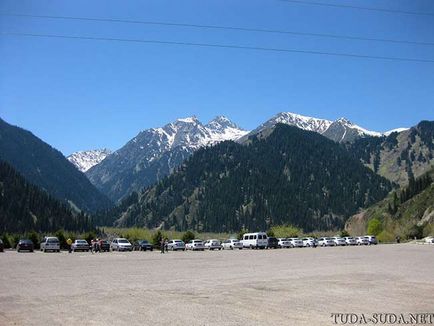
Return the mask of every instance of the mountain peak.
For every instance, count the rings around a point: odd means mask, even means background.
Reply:
[[[344,117],[342,117],[338,119],[335,121],[346,125],[352,126],[353,125],[354,125],[351,121]]]
[[[98,164],[113,152],[105,147],[101,149],[90,150],[74,152],[66,158],[73,164],[82,172],[86,172],[88,170],[92,167]]]
[[[194,114],[193,116],[182,118],[180,118],[176,119],[174,123],[176,124],[180,123],[191,124],[199,124],[200,122]]]
[[[208,128],[212,130],[223,130],[229,128],[237,129],[242,130],[238,125],[233,122],[228,118],[224,116],[220,115],[211,120],[206,126]]]

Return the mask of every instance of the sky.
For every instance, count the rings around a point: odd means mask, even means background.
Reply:
[[[75,151],[106,147],[115,151],[142,130],[164,125],[178,118],[195,115],[204,123],[219,115],[225,115],[245,129],[253,129],[277,113],[287,111],[331,120],[344,117],[367,129],[379,131],[412,126],[423,120],[434,120],[434,63],[410,62],[296,53],[159,44],[15,36],[6,32],[201,43],[341,53],[434,60],[434,45],[422,45],[312,37],[298,35],[203,29],[187,27],[37,18],[1,15],[0,20],[0,117],[10,123],[27,129],[67,155]],[[78,0],[72,1],[38,0],[1,0],[0,13],[100,18],[239,27],[341,35],[434,43],[434,16],[418,15],[312,5],[275,0]],[[404,11],[434,13],[434,0],[315,0],[323,3],[382,8]]]

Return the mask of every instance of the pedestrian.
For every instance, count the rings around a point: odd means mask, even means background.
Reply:
[[[168,252],[168,239],[166,238],[164,243],[165,247],[165,250],[167,254]]]
[[[165,242],[163,238],[162,238],[160,242],[160,245],[161,253],[163,253],[164,255],[165,251]]]
[[[398,243],[399,245],[400,241],[400,237],[398,236],[396,236],[396,243]]]
[[[69,254],[70,253],[72,252],[72,239],[70,238],[68,238],[66,242],[67,242]]]

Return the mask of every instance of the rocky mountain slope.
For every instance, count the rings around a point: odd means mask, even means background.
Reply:
[[[434,121],[422,121],[418,125],[400,132],[394,132],[382,137],[370,137],[357,139],[352,143],[347,143],[346,146],[349,152],[356,158],[360,160],[367,166],[377,173],[402,186],[406,185],[411,177],[417,178],[426,172],[434,163]]]
[[[381,241],[394,241],[396,236],[400,236],[403,239],[421,238],[429,235],[433,235],[434,229],[434,168],[415,179],[411,179],[409,184],[394,191],[383,200],[379,202],[351,217],[347,222],[345,227],[352,235],[366,234],[369,223],[375,220],[377,225],[377,235]]]
[[[232,142],[224,142],[211,147],[201,149],[194,153],[176,172],[160,181],[140,194],[132,205],[121,213],[117,212],[117,224],[123,226],[138,225],[150,227],[160,226],[182,230],[191,229],[216,232],[225,231],[238,231],[243,227],[253,230],[266,230],[270,225],[290,223],[306,230],[341,228],[347,217],[353,214],[361,207],[366,207],[385,197],[391,189],[391,184],[385,179],[377,175],[350,156],[342,146],[314,132],[310,132],[278,123],[269,133],[262,133],[260,138],[253,136],[247,146]]]
[[[205,125],[195,117],[179,119],[160,128],[153,128],[141,132],[120,149],[107,157],[99,164],[88,170],[86,174],[94,185],[114,201],[118,201],[133,191],[138,191],[162,179],[177,167],[195,151],[202,147],[212,145],[225,140],[235,140],[248,133],[225,117],[219,116]]]
[[[113,152],[109,149],[103,148],[104,149],[89,150],[85,151],[81,151],[75,152],[68,156],[67,155],[67,159],[77,167],[81,172],[85,172],[94,166],[98,164]]]
[[[11,125],[0,119],[0,159],[7,162],[31,183],[43,189],[56,198],[86,211],[93,211],[110,207],[112,204],[109,199],[99,192],[82,173],[59,152],[28,131]]]

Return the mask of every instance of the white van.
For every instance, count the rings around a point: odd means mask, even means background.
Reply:
[[[263,249],[267,248],[268,244],[268,240],[267,235],[265,232],[259,232],[255,233],[248,233],[244,234],[242,239],[241,241],[243,245],[244,248],[251,248],[251,249],[255,248],[255,249],[259,248]]]

